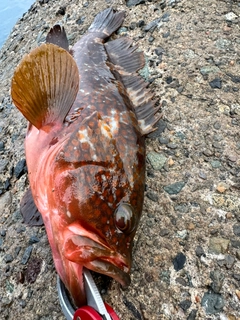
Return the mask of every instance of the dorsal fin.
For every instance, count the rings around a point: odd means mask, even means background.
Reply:
[[[156,114],[160,107],[154,108],[156,100],[153,100],[154,96],[146,87],[146,83],[137,73],[145,64],[144,56],[142,52],[136,51],[137,47],[132,45],[132,41],[128,38],[120,38],[104,44],[107,52],[110,63],[110,67],[116,78],[122,82],[131,101],[134,107],[138,122],[142,135],[145,135],[156,129],[154,126],[161,116]]]
[[[46,39],[46,43],[51,43],[59,46],[68,51],[69,51],[69,45],[65,30],[63,26],[62,27],[58,24],[52,27],[48,33]]]
[[[14,104],[19,109],[29,122],[39,129],[45,125],[57,123],[63,123],[64,119],[68,113],[75,100],[79,86],[79,72],[76,63],[70,54],[65,50],[53,44],[43,44],[25,56],[16,69],[12,80],[11,93]]]

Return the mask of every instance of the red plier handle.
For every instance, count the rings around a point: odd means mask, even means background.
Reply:
[[[100,316],[98,312],[93,308],[89,306],[85,306],[76,310],[76,311],[74,314],[73,320],[103,320],[102,316]],[[106,303],[104,303],[106,309],[112,320],[120,320],[119,318],[113,309]]]
[[[66,320],[120,320],[120,319],[112,308],[108,304],[103,301],[90,272],[90,271],[84,268],[83,271],[83,275],[87,300],[87,306],[81,307],[75,311],[71,303],[67,294],[66,289],[59,277],[58,278],[57,285],[59,298],[63,313],[66,317]]]

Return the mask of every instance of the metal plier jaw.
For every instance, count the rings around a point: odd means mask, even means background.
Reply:
[[[58,276],[57,283],[58,294],[63,313],[67,320],[120,320],[115,312],[108,304],[104,303],[96,285],[89,270],[85,268],[83,270],[83,275],[84,281],[87,300],[87,306],[84,306],[76,310],[75,311],[73,307],[66,292],[66,288]]]

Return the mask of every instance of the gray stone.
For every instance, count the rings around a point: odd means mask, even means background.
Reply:
[[[171,149],[175,149],[179,146],[177,144],[173,143],[169,143],[168,142],[167,147]]]
[[[177,271],[181,270],[181,268],[182,270],[184,266],[186,261],[186,256],[181,252],[180,252],[174,257],[173,261],[174,269]]]
[[[154,126],[158,128],[156,130],[149,134],[148,135],[147,137],[150,138],[154,139],[155,138],[159,137],[161,134],[162,133],[164,132],[167,126],[167,123],[162,119],[160,119],[156,125],[157,126]]]
[[[155,202],[158,202],[158,195],[155,193],[151,191],[148,191],[150,192],[146,192],[148,193],[146,194],[149,199]]]
[[[195,252],[198,257],[205,256],[205,254],[203,248],[201,246],[197,246],[195,250]]]
[[[233,232],[236,236],[240,237],[240,224],[235,224],[233,227]]]
[[[204,155],[208,157],[212,156],[213,155],[213,151],[209,149],[205,149],[203,152]]]
[[[160,23],[161,19],[162,18],[158,18],[154,20],[149,23],[144,27],[144,31],[146,32],[151,31],[149,32],[153,32],[159,23]]]
[[[22,216],[20,212],[20,210],[15,211],[12,215],[12,221],[17,222],[17,221],[22,220]]]
[[[235,260],[235,258],[231,255],[228,254],[226,255],[224,261],[225,259],[225,265],[227,269],[231,269],[233,267]]]
[[[219,73],[220,71],[220,69],[218,67],[214,66],[205,66],[201,68],[200,71],[200,72],[202,75],[206,75],[212,73]]]
[[[165,228],[164,229],[160,229],[160,232],[159,233],[161,237],[164,237],[168,235],[169,234],[169,230]]]
[[[190,308],[191,304],[191,301],[187,299],[182,301],[179,303],[179,305],[184,311],[186,311]]]
[[[220,130],[221,126],[220,122],[215,122],[213,125],[214,128],[218,130],[219,128]]]
[[[26,166],[26,161],[27,160],[23,159],[19,161],[16,165],[14,169],[14,174],[18,180],[24,173],[28,172],[27,171]]]
[[[38,243],[40,241],[38,237],[33,235],[34,236],[31,236],[28,243],[29,243],[29,245],[36,243]]]
[[[201,302],[202,308],[203,306],[207,314],[213,314],[218,313],[223,309],[224,305],[224,301],[223,297],[219,294],[215,293],[211,293],[205,292]]]
[[[199,177],[204,180],[208,179],[207,178],[206,174],[202,171],[199,172]]]
[[[189,212],[190,209],[187,203],[181,203],[183,204],[178,204],[174,206],[174,210],[182,213],[186,213]]]
[[[4,261],[7,263],[11,262],[15,259],[14,258],[11,254],[6,254],[4,258]]]
[[[1,140],[0,142],[0,151],[3,151],[4,149],[4,144]]]
[[[221,38],[217,40],[216,43],[216,47],[221,50],[227,50],[225,49],[231,45],[231,41],[226,39]]]
[[[197,310],[195,309],[193,309],[190,313],[188,317],[187,316],[187,320],[195,320],[197,315]]]
[[[145,0],[128,0],[126,3],[126,4],[128,7],[135,6],[140,4],[144,4],[145,2]]]
[[[228,249],[230,241],[230,240],[222,238],[215,237],[211,237],[209,241],[209,252],[212,253],[218,254],[222,253],[226,253]]]
[[[169,139],[165,137],[161,137],[158,139],[161,144],[168,144],[169,143]]]
[[[167,12],[163,14],[161,18],[162,21],[164,22],[168,22],[170,17],[170,13],[168,12]]]
[[[210,162],[212,167],[214,168],[218,168],[221,167],[221,162],[218,160],[214,160]]]
[[[120,27],[117,32],[119,35],[123,35],[127,33],[128,29],[125,27]]]
[[[188,233],[186,229],[182,230],[177,231],[177,237],[178,237],[184,240],[188,237]]]
[[[222,274],[219,270],[215,270],[210,272],[210,277],[212,280],[213,281],[211,285],[210,285],[212,289],[215,293],[220,293],[223,283],[224,279],[225,278],[223,272]]]
[[[231,239],[231,244],[233,248],[235,248],[239,249],[240,247],[240,240]]]
[[[222,87],[222,80],[220,78],[216,78],[211,81],[209,83],[211,87],[211,88],[216,89],[221,89]]]
[[[150,163],[155,170],[161,170],[163,167],[167,159],[164,155],[153,151],[154,152],[151,152],[147,154],[147,158]]]
[[[177,194],[182,190],[186,183],[183,181],[179,181],[181,182],[177,182],[170,185],[166,186],[163,188],[167,193],[171,195],[176,194]]]
[[[0,196],[0,213],[2,214],[6,208],[10,207],[10,206],[12,202],[12,195],[10,191],[7,192]]]
[[[6,170],[8,164],[8,160],[4,158],[1,158],[0,156],[0,172],[2,172]]]
[[[227,21],[232,21],[238,18],[238,17],[234,12],[230,12],[226,14],[225,17]]]
[[[31,253],[33,248],[34,247],[30,246],[28,247],[27,247],[24,253],[22,258],[21,263],[25,265],[28,261],[31,255]]]
[[[185,279],[181,277],[177,277],[175,280],[175,282],[181,284],[181,285],[187,287],[185,286],[189,286],[188,285]]]

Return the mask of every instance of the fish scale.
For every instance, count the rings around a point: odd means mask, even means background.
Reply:
[[[84,268],[110,276],[126,288],[130,283],[133,241],[142,211],[145,181],[145,135],[154,130],[154,126],[160,117],[153,96],[137,72],[145,64],[144,53],[138,52],[130,39],[125,38],[109,41],[109,36],[120,27],[126,14],[109,8],[98,14],[86,34],[69,50],[65,30],[57,24],[48,32],[47,43],[35,49],[23,58],[13,75],[11,92],[14,103],[30,123],[25,140],[25,147],[30,187],[20,208],[25,221],[35,222],[39,220],[36,216],[40,214],[45,225],[57,272],[68,290],[77,306],[85,305],[86,301],[82,272]]]

